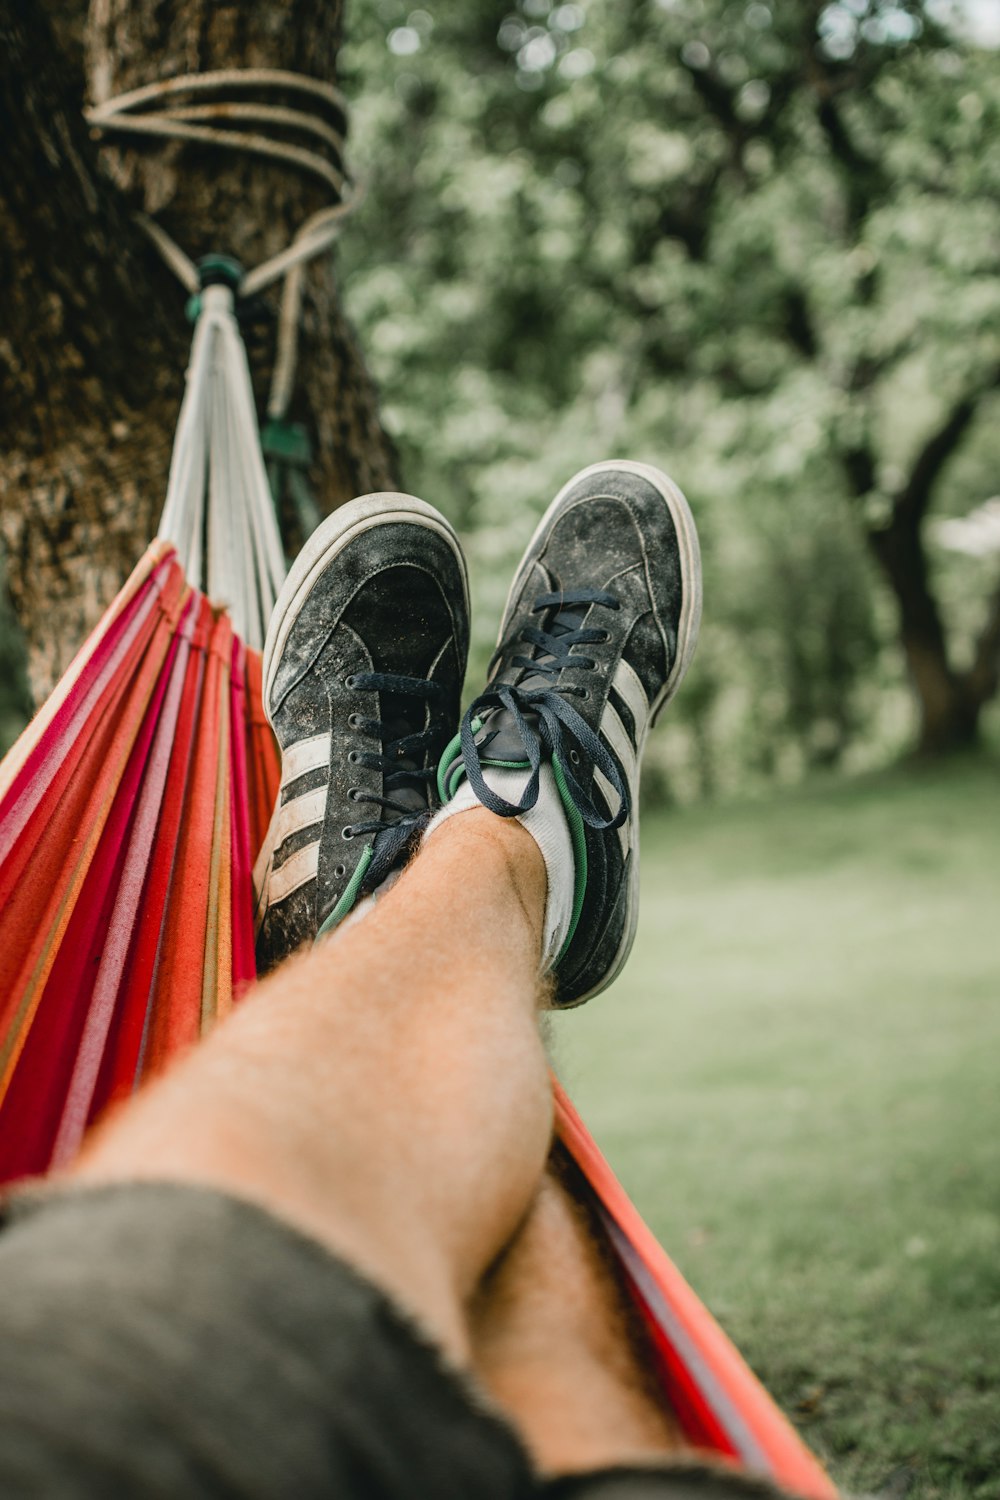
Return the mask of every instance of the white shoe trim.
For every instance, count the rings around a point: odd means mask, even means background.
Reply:
[[[274,905],[285,899],[303,885],[317,877],[319,858],[321,829],[317,829],[317,841],[298,850],[285,861],[279,869],[270,871],[267,884],[267,905]]]
[[[283,787],[307,773],[328,766],[330,761],[331,745],[331,735],[327,731],[299,741],[282,754],[281,767],[281,779]]]
[[[639,773],[637,757],[628,734],[616,709],[608,701],[602,715],[599,731],[616,757],[622,770],[629,794],[630,815],[617,831],[622,848],[623,856],[627,855],[630,841],[629,826],[637,817],[637,808]],[[609,812],[616,813],[621,802],[607,777],[595,766],[594,775],[608,803]]]
[[[613,815],[617,811],[619,800],[611,783],[601,770],[595,766],[594,771],[594,780],[603,794],[609,815]],[[623,857],[628,854],[629,840],[626,823],[619,826],[617,832],[622,851]]]
[[[644,725],[649,712],[649,702],[639,676],[623,657],[619,662],[612,679],[612,686],[627,706],[632,716],[634,727],[634,737],[637,744],[641,740]]]
[[[319,825],[320,829],[325,815],[329,789],[329,782],[322,786],[292,799],[281,806],[280,813],[275,826],[274,851],[277,852],[286,839],[292,835],[314,825]]]

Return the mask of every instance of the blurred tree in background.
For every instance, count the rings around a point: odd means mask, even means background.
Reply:
[[[465,531],[476,585],[478,677],[529,522],[576,467],[611,454],[631,455],[669,468],[694,501],[703,537],[708,601],[702,647],[667,734],[654,739],[647,789],[682,799],[827,766],[852,770],[879,763],[913,745],[939,753],[975,742],[988,704],[995,725],[1000,636],[1000,554],[989,546],[946,552],[927,516],[962,518],[996,493],[1000,446],[1000,208],[998,17],[993,0],[421,0],[360,0],[348,8],[340,74],[354,103],[354,152],[369,192],[339,251],[348,307],[381,390],[405,485],[441,505]],[[160,497],[183,360],[179,323],[147,404],[107,380],[82,385],[70,358],[68,384],[89,393],[87,420],[55,454],[40,434],[38,495],[54,514],[47,531],[10,505],[5,523],[15,597],[48,599],[47,613],[35,612],[34,655],[63,659],[76,642],[52,622],[82,609],[80,579],[101,548],[74,544],[63,490],[78,505],[80,430],[103,463],[109,422],[116,444],[94,536],[120,544],[101,575],[109,588],[145,540]],[[318,456],[313,484],[326,504],[380,481],[351,435],[378,428],[367,384],[331,376],[320,320],[307,329],[307,417]],[[179,227],[200,248],[220,239],[213,194],[242,199],[213,157]],[[8,617],[0,617],[0,735],[9,736],[25,704]],[[281,63],[309,27],[278,25],[270,0],[253,0],[265,55]],[[150,331],[122,302],[124,328],[96,340],[126,364]],[[63,85],[67,110],[83,97],[82,42],[61,38],[74,74]],[[31,314],[48,260],[15,257]],[[26,433],[12,376],[6,454]],[[231,6],[212,9],[221,49],[234,47]],[[143,78],[171,69],[145,50],[131,60]],[[337,24],[312,0],[307,12],[326,36]],[[132,276],[141,303],[163,309]]]
[[[996,690],[1000,649],[1000,558],[948,555],[929,537],[928,511],[961,516],[994,494],[1000,449],[1000,160],[992,146],[1000,125],[998,55],[968,34],[969,8],[945,3],[787,0],[424,0],[378,0],[353,12],[342,68],[356,105],[355,155],[368,176],[369,197],[341,251],[348,303],[377,378],[408,486],[445,507],[466,530],[474,563],[482,655],[528,520],[578,465],[623,453],[669,467],[696,505],[706,557],[706,623],[699,660],[677,708],[684,731],[659,739],[660,779],[679,796],[822,765],[865,766],[916,742],[929,753],[972,744]]]

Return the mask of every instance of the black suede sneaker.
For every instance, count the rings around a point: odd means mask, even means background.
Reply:
[[[342,506],[317,529],[293,565],[276,604],[264,649],[262,699],[282,752],[282,778],[277,806],[255,869],[258,968],[261,973],[335,925],[406,859],[437,802],[434,767],[458,720],[468,646],[468,586],[464,559],[452,527],[432,506],[405,494],[369,494]]]
[[[511,586],[487,690],[472,703],[438,768],[439,794],[448,801],[465,776],[483,805],[502,816],[515,816],[536,804],[540,764],[550,759],[569,825],[575,857],[573,912],[569,934],[554,967],[556,1007],[579,1005],[610,984],[623,967],[633,943],[637,917],[639,848],[637,799],[640,762],[648,730],[679,685],[694,654],[701,614],[701,576],[697,531],[686,500],[671,480],[657,469],[638,463],[608,461],[583,470],[556,496],[535,532]],[[489,767],[522,768],[530,774],[519,805],[506,802],[485,783],[482,770]]]

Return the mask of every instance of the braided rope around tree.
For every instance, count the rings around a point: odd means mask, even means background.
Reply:
[[[341,92],[329,83],[285,70],[260,68],[233,69],[175,76],[119,94],[84,111],[88,124],[103,135],[200,144],[280,162],[321,182],[333,200],[302,223],[288,247],[241,275],[235,294],[248,299],[284,277],[273,374],[267,405],[268,418],[281,421],[287,411],[294,383],[305,264],[329,249],[359,197],[342,163],[348,106]],[[196,296],[203,286],[198,266],[160,225],[143,213],[136,219],[185,289]],[[231,97],[247,89],[302,96],[304,107]],[[292,132],[311,141],[308,146],[274,136],[274,131]]]

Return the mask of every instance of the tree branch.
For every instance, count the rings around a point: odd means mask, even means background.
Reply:
[[[1000,687],[1000,580],[998,582],[990,603],[985,623],[976,640],[972,664],[964,679],[964,688],[978,708],[994,697]]]
[[[877,463],[875,450],[870,438],[869,426],[866,421],[864,435],[841,450],[839,457],[847,479],[850,493],[853,499],[862,500],[877,487]],[[853,364],[845,389],[853,397],[869,391],[874,382],[876,373],[873,361],[863,353]]]
[[[766,79],[769,95],[768,107],[758,119],[741,117],[737,107],[738,90],[725,84],[713,68],[697,68],[684,60],[683,49],[676,53],[676,61],[686,72],[696,93],[729,140],[737,163],[741,168],[744,149],[749,141],[761,138],[772,138],[779,132],[784,112],[794,96],[798,80],[797,69],[791,67]]]
[[[861,500],[875,489],[877,480],[877,467],[874,452],[870,444],[866,442],[860,442],[849,446],[841,451],[840,457],[852,497],[856,500]]]
[[[790,283],[784,292],[783,305],[783,330],[788,341],[806,360],[813,361],[819,352],[819,343],[812,314],[804,288],[796,283]]]
[[[723,83],[709,68],[694,67],[685,62],[682,55],[678,54],[678,61],[685,69],[697,94],[720,126],[733,143],[739,146],[746,134],[747,126],[736,113],[734,91]]]
[[[984,383],[955,402],[940,425],[927,439],[917,454],[905,483],[894,499],[894,512],[912,523],[919,523],[927,509],[936,483],[944,465],[956,450],[969,427],[983,398],[1000,384],[1000,368],[997,368]]]
[[[877,161],[866,154],[855,143],[834,100],[828,79],[822,78],[816,85],[817,103],[817,118],[825,136],[832,156],[841,173],[845,187],[849,225],[855,236],[867,218],[873,206],[882,197],[885,187],[884,175]]]

